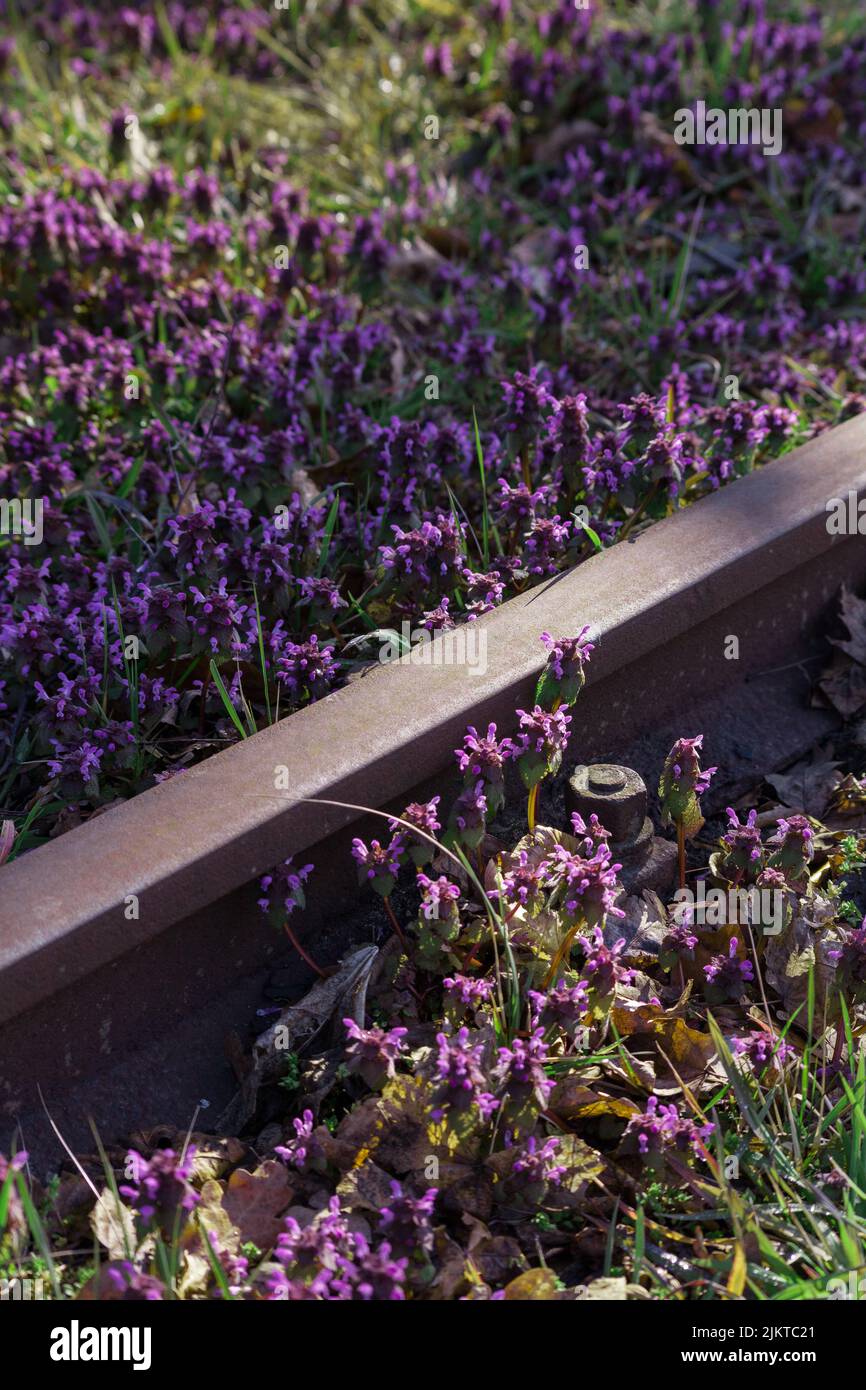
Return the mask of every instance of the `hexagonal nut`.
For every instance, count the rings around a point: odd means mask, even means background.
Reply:
[[[610,833],[614,841],[622,842],[636,839],[640,833],[646,816],[647,802],[646,786],[636,771],[619,765],[605,764],[578,765],[569,779],[565,789],[565,806],[569,815],[577,810],[586,822],[592,814],[597,815],[600,822]]]

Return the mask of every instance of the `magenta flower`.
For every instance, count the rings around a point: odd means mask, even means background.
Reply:
[[[443,1033],[437,1035],[438,1053],[436,1064],[436,1074],[439,1084],[433,1096],[434,1106],[431,1113],[434,1120],[440,1120],[450,1112],[464,1113],[476,1104],[484,1120],[488,1119],[500,1103],[486,1088],[487,1084],[482,1065],[484,1043],[472,1044],[468,1027],[461,1027],[456,1035],[450,1037]]]
[[[263,897],[258,900],[258,907],[277,924],[281,926],[286,917],[292,914],[296,909],[305,907],[304,885],[315,867],[310,864],[295,870],[292,857],[261,878],[260,885]]]
[[[531,712],[517,710],[520,720],[520,732],[515,744],[515,758],[526,788],[532,790],[546,775],[555,775],[561,764],[563,752],[568,742],[571,717],[562,709],[550,713],[537,704]]]
[[[295,1117],[292,1122],[295,1130],[295,1138],[284,1145],[275,1146],[274,1153],[286,1163],[300,1171],[312,1170],[324,1171],[326,1165],[324,1149],[319,1140],[313,1137],[315,1125],[313,1112],[306,1108],[301,1117]]]
[[[541,1027],[545,1030],[555,1025],[561,1027],[570,1038],[574,1037],[588,1015],[590,985],[586,979],[581,979],[571,985],[561,979],[545,993],[531,990],[527,993],[534,1009],[534,1026]]]
[[[762,1029],[752,1031],[743,1037],[733,1039],[733,1052],[747,1061],[758,1078],[771,1066],[774,1070],[783,1068],[785,1063],[796,1056],[796,1050],[783,1040]]]
[[[515,1159],[511,1172],[513,1176],[520,1175],[521,1184],[559,1186],[568,1171],[568,1166],[554,1162],[562,1142],[553,1136],[540,1145],[535,1136],[530,1136]]]
[[[531,1101],[540,1109],[545,1108],[554,1084],[544,1071],[543,1065],[547,1058],[547,1048],[544,1038],[544,1028],[537,1026],[528,1039],[515,1038],[510,1047],[499,1047],[499,1061],[495,1070],[495,1078],[498,1088],[504,1090],[511,1109],[521,1109]]]
[[[491,896],[500,898],[502,908],[521,906],[532,916],[540,908],[545,896],[544,861],[538,859],[531,861],[526,850],[519,850],[516,863],[512,862],[510,867],[502,873],[502,888],[491,890]]]
[[[589,987],[589,1000],[591,1007],[596,1008],[606,1003],[614,993],[618,983],[629,984],[633,978],[635,972],[621,965],[619,959],[625,947],[625,939],[618,939],[611,948],[607,946],[600,927],[594,927],[591,938],[579,937],[576,944],[584,954],[585,960],[580,976]]]
[[[359,880],[362,884],[368,882],[381,897],[389,897],[398,876],[405,848],[405,841],[400,833],[393,835],[389,843],[383,846],[377,839],[372,839],[369,846],[358,837],[353,838],[351,853],[359,867]]]
[[[504,766],[514,753],[512,741],[507,738],[496,740],[497,727],[495,723],[489,723],[486,736],[480,736],[474,726],[469,726],[463,740],[463,747],[454,751],[467,786],[475,786],[481,780],[489,814],[493,817],[504,803]]]
[[[437,808],[441,798],[437,794],[428,803],[410,803],[403,811],[401,820],[423,832],[427,836],[435,837],[441,827],[437,815]],[[417,869],[429,863],[435,853],[435,845],[431,844],[429,839],[414,835],[403,826],[395,818],[388,823],[392,832],[402,833],[410,859]]]
[[[735,936],[730,939],[727,956],[723,953],[715,956],[703,967],[708,986],[707,993],[708,1000],[712,997],[717,1001],[727,998],[739,999],[743,992],[744,985],[754,981],[754,971],[752,963],[748,959],[738,960],[738,941]]]
[[[597,926],[608,914],[618,917],[624,917],[624,910],[616,906],[616,900],[622,891],[617,875],[622,866],[611,861],[610,849],[602,843],[591,858],[585,858],[561,845],[555,846],[543,865],[544,880],[554,891],[550,903],[560,904],[569,918]]]
[[[778,819],[776,833],[769,839],[769,844],[773,851],[768,861],[768,867],[782,872],[790,885],[801,881],[807,872],[807,867],[814,854],[814,832],[808,817],[796,814]]]
[[[703,819],[698,798],[707,790],[711,779],[717,768],[701,769],[699,756],[704,735],[698,735],[692,739],[682,738],[676,741],[665,762],[660,781],[658,793],[661,803],[662,825],[677,824],[687,837],[694,835],[703,823]]]
[[[547,632],[541,632],[541,639],[550,652],[536,690],[536,702],[550,709],[557,704],[568,706],[574,703],[585,682],[585,667],[594,649],[594,645],[586,638],[590,627],[584,626],[576,637],[555,639]]]
[[[118,1187],[120,1194],[127,1198],[136,1216],[137,1224],[142,1234],[156,1226],[165,1239],[172,1239],[175,1228],[180,1229],[183,1223],[183,1213],[190,1211],[200,1199],[189,1183],[196,1150],[191,1144],[182,1157],[170,1149],[157,1149],[148,1161],[137,1150],[130,1150],[127,1155],[127,1171],[130,1181]]]
[[[472,978],[457,973],[454,977],[447,977],[443,979],[443,986],[453,1001],[466,1009],[478,1009],[491,998],[494,986],[492,981],[484,978]]]
[[[404,1046],[403,1040],[408,1030],[404,1027],[395,1027],[387,1031],[375,1026],[365,1030],[349,1017],[342,1020],[349,1036],[346,1052],[349,1072],[357,1072],[371,1089],[379,1089],[396,1074],[395,1063]]]
[[[456,905],[460,896],[460,889],[442,874],[434,880],[422,872],[418,872],[416,880],[422,894],[421,911],[424,917],[430,920],[447,920],[456,916]]]
[[[683,1155],[700,1154],[702,1147],[713,1132],[714,1127],[712,1123],[700,1125],[688,1117],[680,1117],[675,1104],[661,1105],[657,1096],[651,1095],[648,1100],[645,1113],[635,1116],[630,1120],[623,1137],[623,1152],[636,1152],[650,1167],[659,1167],[668,1151]]]

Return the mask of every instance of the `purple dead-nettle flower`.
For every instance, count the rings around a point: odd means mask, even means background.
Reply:
[[[611,948],[606,945],[601,927],[594,927],[591,938],[580,937],[576,944],[585,956],[581,977],[588,985],[591,1007],[603,1006],[613,995],[618,983],[629,984],[634,976],[634,971],[621,965],[619,959],[625,948],[625,939],[618,939]]]
[[[611,838],[611,832],[604,827],[595,813],[591,813],[588,825],[584,820],[580,813],[575,811],[570,816],[575,837],[584,839],[584,852],[588,857]]]
[[[278,657],[276,678],[286,689],[294,704],[304,699],[315,700],[324,695],[336,679],[341,664],[333,659],[333,646],[320,647],[318,636],[314,634],[304,643],[285,642]]]
[[[556,573],[561,565],[567,549],[572,530],[572,520],[563,520],[557,515],[551,518],[535,518],[524,539],[523,561],[530,574],[543,575]]]
[[[119,1193],[128,1200],[136,1216],[137,1225],[142,1232],[155,1225],[165,1237],[170,1235],[176,1225],[179,1230],[183,1223],[183,1213],[190,1211],[200,1199],[189,1183],[196,1150],[191,1144],[182,1156],[169,1149],[156,1150],[148,1161],[137,1150],[130,1150],[127,1155],[128,1183],[119,1187]]]
[[[305,907],[305,896],[304,885],[314,869],[312,863],[296,869],[291,857],[261,878],[260,885],[263,896],[258,901],[258,905],[264,913],[275,920],[277,925],[281,926],[286,917],[297,909]]]
[[[416,587],[425,595],[447,576],[461,574],[464,567],[462,549],[463,539],[460,524],[449,516],[437,512],[435,521],[425,521],[415,530],[405,531],[397,525],[392,526],[396,539],[393,546],[381,546],[379,552],[383,568],[404,590]]]
[[[399,873],[405,850],[405,841],[403,836],[397,833],[384,845],[374,838],[368,845],[358,837],[353,838],[351,853],[358,866],[360,883],[368,883],[383,897],[390,896]]]
[[[298,579],[298,585],[303,599],[310,604],[310,617],[313,622],[328,622],[335,611],[348,606],[347,602],[340,594],[338,585],[333,581],[324,577],[309,576]]]
[[[553,1026],[561,1027],[568,1037],[573,1039],[584,1022],[590,1006],[590,985],[584,978],[570,984],[561,979],[545,993],[532,990],[528,992],[534,1013],[533,1024],[546,1030]]]
[[[541,640],[548,649],[549,654],[536,691],[536,702],[551,709],[559,704],[569,706],[575,701],[585,682],[585,667],[594,649],[594,645],[586,638],[590,628],[585,625],[575,637],[554,639],[548,632],[541,632]]]
[[[189,585],[196,607],[191,617],[190,624],[195,637],[195,649],[215,655],[232,653],[242,655],[244,651],[244,641],[239,632],[248,611],[246,605],[241,604],[227,591],[227,580],[223,577],[216,588],[205,593],[195,585]]]
[[[165,1294],[165,1286],[159,1278],[142,1272],[129,1260],[112,1260],[101,1268],[100,1287],[103,1297],[108,1297],[112,1301],[163,1301]]]
[[[72,796],[84,794],[94,797],[98,794],[98,776],[104,751],[85,739],[77,748],[63,748],[54,741],[52,743],[56,757],[47,759],[47,765],[51,776],[59,778],[61,793]]]
[[[458,886],[452,883],[443,875],[433,880],[421,871],[415,877],[422,896],[420,911],[427,920],[448,921],[456,916],[460,890]]]
[[[788,1061],[796,1056],[796,1050],[783,1040],[764,1030],[758,1029],[752,1031],[743,1037],[733,1039],[733,1052],[747,1061],[758,1078],[770,1067],[774,1070],[780,1070]]]
[[[469,1029],[462,1026],[456,1034],[450,1037],[444,1033],[437,1034],[438,1053],[436,1063],[436,1078],[439,1083],[434,1093],[431,1115],[434,1120],[440,1120],[450,1112],[463,1113],[477,1105],[483,1119],[487,1120],[500,1103],[487,1089],[487,1079],[482,1068],[484,1043],[471,1044]]]
[[[740,999],[745,985],[754,981],[754,971],[752,963],[746,959],[742,960],[738,958],[738,939],[733,936],[730,940],[727,954],[721,953],[713,957],[704,968],[707,984],[707,996],[713,995],[717,1001],[727,998]]]
[[[423,50],[423,61],[426,68],[436,77],[447,78],[453,74],[454,68],[450,45],[444,41],[438,44],[427,43]]]
[[[667,430],[658,434],[648,444],[640,460],[640,467],[645,477],[652,481],[666,484],[668,493],[672,498],[678,494],[682,481],[685,462],[683,455],[683,439]]]
[[[725,810],[729,820],[728,828],[722,838],[722,849],[719,859],[719,865],[726,878],[735,879],[739,882],[754,882],[761,870],[763,861],[763,847],[760,830],[756,824],[757,813],[754,809],[750,811],[746,821],[741,823],[735,810],[729,807]]]
[[[448,840],[461,842],[470,849],[475,849],[481,842],[486,831],[488,804],[485,792],[485,782],[480,778],[473,784],[466,785],[454,802],[449,819]]]
[[[520,720],[520,732],[514,745],[516,761],[525,785],[530,791],[547,775],[555,775],[561,764],[563,752],[568,742],[571,720],[571,716],[561,709],[550,713],[537,704],[531,712],[517,710]]]
[[[665,1154],[670,1151],[682,1155],[699,1155],[714,1129],[712,1122],[701,1125],[689,1118],[680,1116],[675,1104],[660,1105],[658,1097],[651,1095],[648,1100],[645,1113],[631,1118],[623,1136],[623,1152],[635,1152],[652,1167],[660,1167]]]
[[[593,927],[599,925],[607,914],[622,918],[625,912],[615,904],[622,890],[617,874],[623,865],[612,861],[610,851],[606,844],[601,844],[590,858],[585,858],[561,845],[556,845],[546,860],[543,869],[545,880],[554,890],[552,901],[561,906],[572,920],[583,921]]]
[[[396,1027],[388,1031],[375,1026],[364,1030],[353,1019],[347,1018],[343,1020],[350,1040],[346,1048],[349,1072],[357,1072],[371,1089],[379,1089],[395,1075],[395,1062],[403,1048],[403,1040],[408,1030],[404,1027]]]
[[[505,584],[498,572],[477,573],[466,568],[461,578],[467,587],[467,615],[476,617],[493,610],[503,601]]]
[[[674,823],[689,837],[696,833],[703,822],[698,798],[707,790],[711,779],[717,768],[702,769],[700,765],[700,752],[703,740],[703,734],[692,738],[681,738],[676,741],[666,759],[660,781],[658,793],[661,803],[661,816],[663,825]]]
[[[450,612],[450,601],[447,596],[442,598],[436,607],[422,612],[419,621],[419,626],[425,629],[434,635],[453,630],[458,626]]]
[[[625,439],[641,450],[645,448],[651,438],[664,428],[666,423],[664,402],[659,398],[645,393],[641,393],[618,407],[625,426]]]
[[[677,964],[694,958],[694,950],[698,943],[693,924],[693,908],[687,904],[679,904],[672,914],[672,919],[659,947],[659,961],[662,968],[668,970]]]
[[[404,810],[400,819],[428,835],[434,838],[441,827],[437,817],[437,808],[441,798],[437,794],[428,803],[410,803]],[[435,852],[435,845],[431,844],[429,839],[414,835],[395,818],[388,823],[392,832],[401,833],[405,839],[407,851],[413,864],[419,868],[430,862]]]
[[[270,1271],[262,1295],[271,1299],[343,1301],[391,1301],[404,1299],[407,1259],[393,1259],[389,1242],[383,1241],[376,1248],[360,1231],[350,1231],[347,1219],[341,1211],[339,1197],[330,1200],[327,1216],[321,1216],[303,1229],[293,1217],[286,1218],[274,1250],[274,1261],[283,1269]]]
[[[561,456],[568,480],[580,478],[576,468],[585,460],[590,442],[590,432],[588,419],[587,396],[580,392],[577,396],[567,396],[557,401],[548,422],[548,434],[557,452]]]
[[[531,860],[526,850],[519,850],[516,864],[513,859],[509,868],[502,873],[502,888],[493,890],[491,895],[499,898],[503,910],[522,906],[531,917],[540,910],[546,895],[543,873],[543,860]]]
[[[480,1009],[491,998],[494,986],[491,980],[480,978],[476,979],[459,974],[444,978],[443,985],[447,993],[446,1006],[458,1012]]]
[[[315,1122],[313,1112],[307,1108],[300,1117],[295,1117],[292,1122],[295,1130],[295,1137],[285,1145],[275,1146],[274,1153],[287,1164],[301,1171],[311,1171],[324,1172],[326,1165],[325,1151],[320,1141],[314,1136]]]
[[[802,879],[807,872],[807,867],[814,854],[814,831],[808,818],[803,815],[796,814],[778,819],[776,832],[768,842],[773,851],[768,861],[768,867],[775,869],[784,874],[789,883],[795,883]]]
[[[552,1137],[540,1144],[535,1136],[530,1136],[516,1157],[511,1171],[514,1176],[519,1175],[522,1183],[530,1185],[545,1185],[559,1186],[568,1171],[567,1165],[557,1164],[556,1158],[562,1142],[556,1137]]]
[[[506,525],[517,529],[533,518],[539,508],[543,507],[548,499],[548,488],[542,487],[532,490],[523,483],[511,485],[504,478],[497,479],[498,494],[494,494],[493,505]]]
[[[516,447],[521,448],[532,440],[538,432],[544,416],[555,403],[555,399],[543,383],[537,380],[537,370],[533,369],[528,375],[521,372],[515,372],[513,382],[501,382],[505,405],[505,430],[515,436]]]
[[[400,1182],[391,1180],[391,1199],[379,1212],[379,1224],[395,1254],[408,1256],[411,1261],[420,1257],[426,1260],[433,1248],[434,1236],[432,1221],[438,1189],[434,1187],[428,1188],[421,1197],[413,1197],[404,1192]]]
[[[485,737],[480,735],[474,726],[469,726],[463,740],[463,748],[455,750],[455,755],[467,786],[473,786],[481,779],[487,804],[487,813],[493,817],[504,803],[504,765],[513,755],[513,743],[509,738],[497,739],[497,727],[495,723],[489,723]]]
[[[544,1027],[537,1026],[527,1039],[515,1038],[510,1047],[499,1047],[499,1060],[494,1072],[497,1088],[505,1092],[510,1107],[521,1108],[532,1101],[540,1110],[545,1108],[554,1084],[544,1071],[543,1065],[547,1058]]]

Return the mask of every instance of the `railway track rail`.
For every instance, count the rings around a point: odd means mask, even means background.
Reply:
[[[453,767],[453,750],[468,724],[512,725],[514,708],[529,701],[545,655],[539,632],[568,635],[587,622],[598,645],[572,726],[572,761],[614,758],[636,766],[674,719],[681,734],[699,731],[698,715],[709,710],[737,755],[744,725],[755,757],[792,757],[805,730],[793,716],[788,730],[761,698],[759,678],[803,685],[801,663],[815,656],[841,585],[866,585],[866,543],[860,534],[835,534],[827,524],[830,499],[866,498],[866,417],[858,417],[565,574],[540,584],[479,622],[484,660],[469,667],[437,661],[438,642],[430,645],[426,663],[408,657],[374,670],[315,704],[6,866],[0,874],[0,1149],[18,1127],[38,1167],[55,1165],[63,1153],[44,1108],[72,1146],[88,1145],[88,1115],[107,1140],[149,1120],[187,1124],[202,1098],[218,1112],[236,1084],[222,1050],[226,1034],[261,1004],[262,981],[281,959],[281,939],[266,927],[256,904],[259,876],[291,854],[316,863],[315,890],[300,926],[322,959],[335,959],[345,942],[345,924],[357,906],[356,878],[348,850],[352,835],[376,833],[372,817],[322,800],[394,810],[439,788]],[[813,710],[805,732],[830,717]],[[293,963],[300,983],[307,967]]]

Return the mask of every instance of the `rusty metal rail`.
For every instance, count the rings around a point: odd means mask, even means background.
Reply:
[[[373,671],[340,691],[9,865],[0,872],[0,1150],[19,1119],[27,1142],[60,1157],[35,1098],[37,1081],[66,1135],[80,1143],[84,1111],[92,1111],[103,1132],[124,1130],[139,1121],[189,1117],[190,1100],[205,1095],[218,1105],[233,1084],[222,1054],[222,1035],[258,1002],[262,973],[273,964],[279,946],[255,907],[257,877],[290,853],[314,860],[319,870],[305,930],[322,932],[322,954],[340,935],[333,923],[355,903],[354,876],[346,851],[351,834],[366,833],[360,813],[309,804],[314,797],[394,809],[426,791],[453,766],[452,751],[468,724],[496,720],[504,729],[530,697],[544,657],[540,631],[567,635],[586,622],[599,642],[573,726],[573,761],[619,755],[634,739],[676,711],[690,720],[695,703],[811,652],[841,583],[866,583],[866,545],[860,535],[830,535],[826,519],[829,498],[866,497],[866,417],[858,417],[568,573],[543,583],[482,620],[487,669],[402,660]],[[729,660],[731,634],[739,639],[739,659]],[[280,767],[290,790],[276,789]]]

